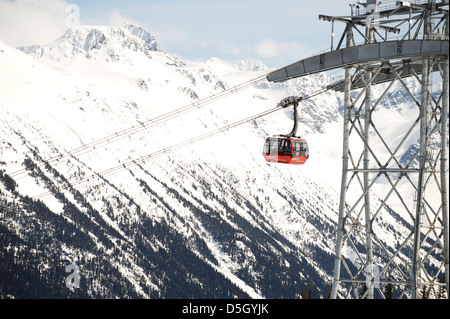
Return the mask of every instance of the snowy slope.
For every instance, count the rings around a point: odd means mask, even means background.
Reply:
[[[3,241],[4,272],[10,272],[17,259],[30,260],[24,270],[28,276],[41,278],[50,291],[38,291],[41,295],[132,298],[153,297],[231,298],[241,293],[250,297],[297,298],[302,288],[311,283],[324,295],[331,283],[340,176],[341,94],[329,91],[302,104],[299,131],[310,143],[311,157],[303,167],[266,164],[261,153],[264,140],[267,136],[291,131],[292,110],[283,110],[176,151],[105,176],[98,175],[82,183],[77,183],[84,178],[123,164],[273,107],[284,97],[314,92],[331,81],[327,75],[321,74],[280,84],[262,83],[136,133],[126,135],[117,141],[56,161],[49,161],[67,152],[194,102],[204,99],[269,72],[259,61],[223,61],[216,58],[203,62],[189,62],[164,52],[151,34],[130,24],[120,27],[82,26],[68,31],[59,39],[43,47],[9,48],[0,42],[0,178],[1,226]],[[64,266],[74,262],[80,267],[82,288],[74,292],[64,287]],[[392,244],[388,235],[405,232],[405,225],[389,215],[385,220],[387,244]],[[23,296],[23,291],[10,289],[2,295]],[[4,287],[26,285],[20,280]]]

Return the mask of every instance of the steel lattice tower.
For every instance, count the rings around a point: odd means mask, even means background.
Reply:
[[[342,178],[335,258],[332,298],[449,298],[449,285],[448,170],[448,121],[449,59],[448,47],[449,33],[448,0],[434,0],[405,2],[368,0],[368,3],[351,5],[353,14],[347,17],[318,16],[332,23],[331,51],[295,63],[272,73],[267,77],[269,81],[281,81],[318,72],[341,68],[345,70],[344,80],[328,87],[344,93]],[[378,115],[379,105],[388,99],[394,99],[399,87],[405,92],[417,115],[414,121],[398,123],[404,128],[402,135],[390,140],[386,138],[391,127],[385,124],[385,117]],[[402,220],[397,229],[392,229],[386,235],[379,226],[395,215],[396,220]],[[345,30],[334,48],[334,23],[344,23]],[[392,112],[398,112],[392,100]]]

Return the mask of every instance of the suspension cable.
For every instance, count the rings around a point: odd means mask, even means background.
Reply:
[[[128,170],[132,167],[139,165],[147,161],[152,160],[160,156],[165,155],[182,148],[199,142],[203,140],[214,136],[225,131],[236,127],[257,119],[265,116],[281,109],[280,105],[276,107],[246,118],[224,126],[215,130],[209,132],[171,146],[141,157],[116,166],[108,169],[99,173],[95,173],[87,177],[81,179],[70,184],[70,186],[79,186],[85,182],[89,183],[91,179],[99,178],[103,179],[107,176],[115,174],[124,170]],[[33,200],[38,200],[53,194],[51,190],[33,197]],[[68,186],[63,188],[59,190],[67,190]]]
[[[46,161],[36,165],[39,167],[62,160],[67,157],[76,155],[80,156],[100,147],[106,146],[110,144],[126,137],[140,132],[156,125],[175,118],[196,109],[241,91],[250,87],[266,79],[267,74],[265,74],[225,90],[217,94],[214,94],[208,97],[171,111],[144,122],[114,133],[110,135],[82,146],[53,157]],[[27,172],[26,167],[8,175],[17,179],[23,178]]]
[[[78,186],[86,182],[89,183],[91,179],[99,178],[104,180],[106,176],[108,176],[115,174],[124,170],[128,170],[133,167],[154,159],[160,156],[165,155],[182,148],[199,142],[203,140],[214,136],[225,131],[263,117],[276,111],[282,109],[281,105],[279,103],[276,107],[227,125],[212,131],[187,140],[141,157],[113,167],[99,173],[95,173],[79,180],[71,183],[70,186]],[[329,87],[325,87],[308,95],[301,97],[302,101],[309,99],[329,90]],[[32,198],[35,200],[41,199],[53,194],[51,190],[46,192]],[[63,188],[59,190],[67,190],[68,186]]]

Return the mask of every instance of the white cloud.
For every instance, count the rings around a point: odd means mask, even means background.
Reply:
[[[277,66],[294,62],[302,58],[306,58],[313,55],[315,52],[306,44],[295,41],[291,42],[278,40],[274,40],[270,38],[266,38],[252,45],[231,43],[223,41],[216,41],[210,44],[211,47],[216,47],[218,51],[225,55],[225,58],[236,59],[240,59],[251,58],[260,59],[269,66]]]
[[[252,51],[251,47],[234,44],[230,43],[225,43],[227,42],[221,40],[219,41],[214,42],[214,45],[217,45],[219,52],[238,58],[244,56],[248,55],[250,54],[251,56]]]
[[[83,4],[79,8],[83,24],[92,25],[122,25],[125,21],[142,27],[153,34],[165,50],[189,58],[198,58],[205,59],[216,56],[226,59],[236,59],[255,58],[272,65],[280,65],[312,55],[310,42],[312,37],[305,38],[305,43],[298,41],[281,40],[272,34],[265,33],[266,39],[258,39],[263,28],[256,34],[242,32],[242,28],[238,23],[241,19],[237,19],[236,23],[221,26],[221,20],[207,23],[203,21],[205,16],[198,17],[187,13],[187,8],[170,5],[159,6],[152,3],[117,4],[115,1],[112,5],[104,6]],[[71,22],[69,9],[73,6],[68,4],[68,0],[0,0],[0,41],[13,47],[36,44],[42,45],[55,40],[59,37],[71,26]],[[207,10],[212,11],[212,7]],[[149,14],[152,18],[148,19]]]
[[[275,57],[279,56],[280,52],[279,46],[278,45],[274,40],[270,39],[266,39],[257,44],[255,49],[257,54],[260,56],[265,57]]]
[[[177,46],[181,46],[181,45],[189,47],[193,45],[193,41],[189,40],[188,34],[183,29],[176,25],[165,25],[162,27],[152,28],[147,31],[154,33],[155,37],[163,43],[166,43],[170,45]]]
[[[117,10],[113,10],[111,14],[107,17],[106,21],[97,21],[96,25],[97,24],[102,25],[120,26],[126,23],[132,24],[138,26],[144,27],[136,20],[132,18],[123,15]]]
[[[278,41],[268,38],[266,38],[257,44],[255,48],[255,53],[259,56],[265,58],[280,58],[292,56],[307,56],[311,54],[310,50],[308,50],[306,46],[298,42],[294,41],[295,42]]]
[[[0,0],[0,40],[6,44],[14,47],[23,45],[44,44],[54,40],[60,36],[66,31],[68,18],[71,13],[70,11],[66,12],[66,9],[70,8],[66,0],[15,0],[11,1],[5,0]]]

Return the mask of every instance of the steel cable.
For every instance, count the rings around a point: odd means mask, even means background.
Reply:
[[[171,146],[127,162],[108,169],[99,173],[95,173],[79,180],[71,183],[70,186],[78,186],[86,182],[91,182],[89,180],[98,178],[103,179],[107,176],[112,175],[124,170],[128,170],[132,167],[139,165],[149,160],[152,160],[160,156],[168,154],[174,151],[201,141],[228,130],[265,116],[283,108],[279,104],[276,107],[227,125],[209,132],[173,145]],[[330,89],[327,87],[314,92],[308,95],[302,96],[303,101],[323,93]],[[46,192],[32,198],[35,200],[41,199],[53,194],[51,190]],[[66,190],[68,187],[58,189],[61,190]]]
[[[170,120],[211,103],[246,89],[264,80],[267,74],[265,74],[240,84],[216,94],[210,96],[201,100],[192,103],[156,117],[145,122],[135,125],[123,130],[119,131],[95,141],[53,157],[42,163],[38,164],[38,168],[61,160],[70,156],[80,156],[100,147],[106,146],[128,136],[138,133],[151,127],[164,122]],[[8,175],[17,179],[24,177],[27,172],[26,168],[14,172]],[[20,175],[25,175],[21,177]]]
[[[99,173],[95,173],[79,180],[71,183],[70,186],[79,186],[82,184],[98,177],[103,179],[107,176],[109,176],[143,163],[147,161],[152,160],[160,156],[168,154],[174,151],[190,145],[194,144],[230,129],[231,129],[257,119],[281,109],[279,106],[276,107],[257,114],[224,126],[215,130],[205,133],[194,138],[189,139],[171,146],[130,161],[105,170]],[[35,200],[41,199],[53,194],[51,190],[46,192],[32,198]],[[58,190],[65,190],[70,187],[65,187]]]

